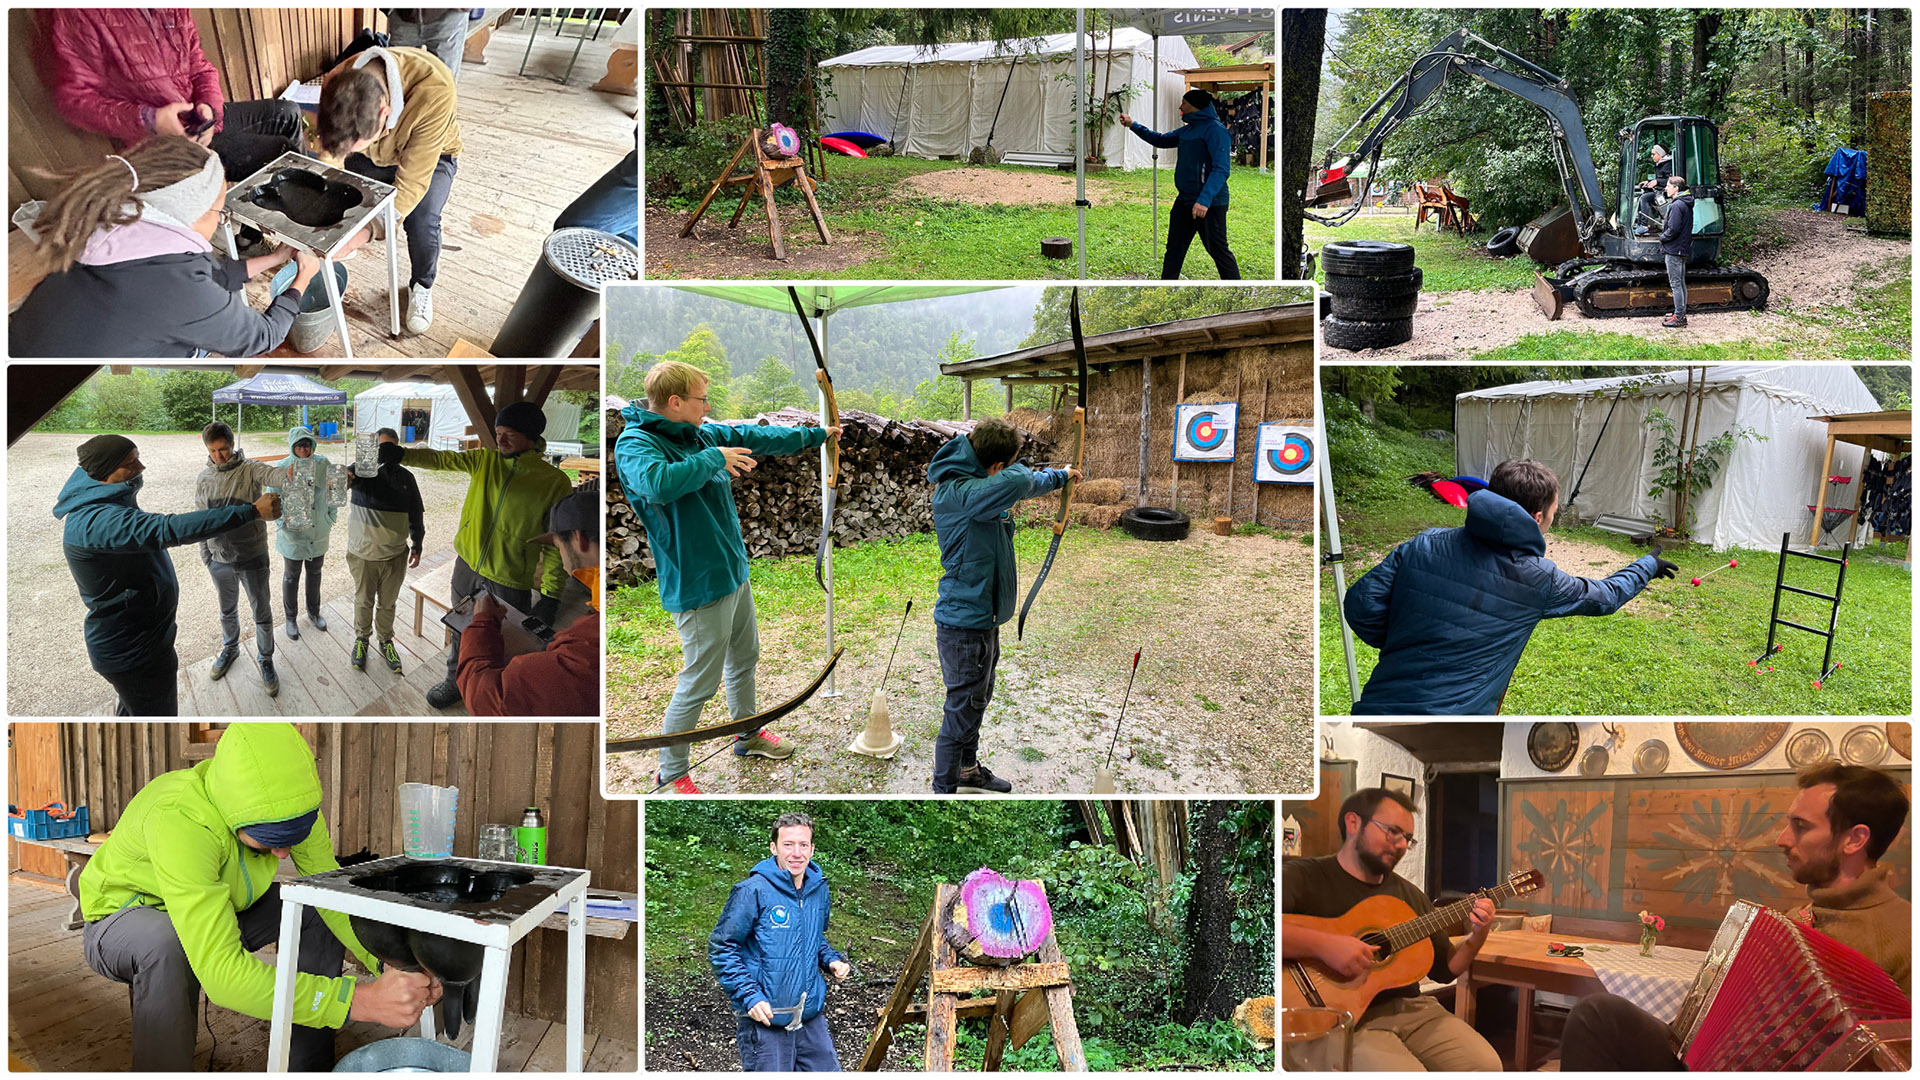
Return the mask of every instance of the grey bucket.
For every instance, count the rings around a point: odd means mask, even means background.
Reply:
[[[340,1059],[332,1071],[339,1073],[408,1072],[471,1072],[471,1055],[446,1044],[418,1037],[395,1037],[372,1042],[352,1051]]]
[[[313,279],[303,292],[299,311],[286,338],[291,347],[303,355],[319,352],[336,330],[336,321],[324,283]],[[290,261],[277,271],[270,285],[270,297],[277,297],[289,288],[297,270],[296,262]],[[348,273],[346,264],[335,262],[333,266],[339,293],[343,298],[347,287]]]

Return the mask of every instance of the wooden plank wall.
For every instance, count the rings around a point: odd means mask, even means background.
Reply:
[[[293,80],[316,77],[362,26],[384,27],[385,19],[372,8],[191,9],[207,59],[220,71],[223,95],[230,101],[275,97]],[[40,174],[85,165],[111,150],[107,138],[73,129],[59,116],[41,79],[34,53],[40,35],[34,10],[16,7],[8,12],[9,213],[25,200],[49,197],[57,186]]]
[[[1716,928],[1733,900],[1744,899],[1788,910],[1805,904],[1805,887],[1794,882],[1775,843],[1796,790],[1793,773],[1731,771],[1668,777],[1629,776],[1612,779],[1507,781],[1502,785],[1502,873],[1530,867],[1544,871],[1548,883],[1542,891],[1513,901],[1511,907],[1577,917],[1632,922],[1640,910],[1654,911],[1679,926]],[[1911,898],[1911,829],[1904,830],[1880,862],[1890,868],[1897,892]],[[1886,770],[1910,790],[1910,769]]]
[[[600,798],[598,725],[587,723],[422,723],[333,723],[300,725],[314,749],[324,795],[322,810],[339,853],[350,854],[365,848],[383,856],[403,850],[396,806],[399,783],[420,782],[459,787],[460,803],[454,851],[465,856],[475,854],[480,824],[518,824],[523,807],[540,806],[549,826],[549,864],[590,868],[594,887],[638,892],[637,803]],[[110,829],[134,794],[158,773],[191,765],[183,751],[186,723],[60,724],[68,801],[89,806],[95,831]],[[590,1029],[625,1041],[637,1041],[638,937],[631,933],[624,939],[588,938],[587,1018]],[[507,1009],[555,1022],[565,1018],[565,934],[557,930],[536,930],[513,954]]]

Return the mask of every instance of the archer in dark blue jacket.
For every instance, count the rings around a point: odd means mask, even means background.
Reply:
[[[1568,575],[1546,558],[1544,528],[1550,526],[1558,502],[1558,480],[1538,462],[1509,461],[1496,468],[1488,489],[1469,496],[1465,527],[1429,530],[1396,548],[1348,590],[1343,611],[1355,635],[1381,653],[1353,713],[1381,715],[1495,715],[1532,631],[1542,619],[1611,614],[1640,592],[1654,576],[1672,577],[1676,567],[1653,553],[1601,581]]]
[[[933,456],[927,478],[936,485],[930,502],[943,570],[935,608],[936,640],[946,691],[943,720],[935,746],[932,790],[936,793],[1011,793],[1011,784],[994,776],[977,758],[978,731],[992,695],[999,653],[999,626],[1014,617],[1018,593],[1011,510],[1016,503],[1060,489],[1075,472],[1068,469],[1033,470],[1013,462],[1021,446],[1019,433],[1001,421],[981,421],[969,435],[951,439]]]
[[[733,888],[709,942],[708,959],[735,1013],[742,1064],[745,1071],[839,1071],[826,1019],[821,1016],[829,970],[839,980],[851,970],[844,957],[827,942],[831,897],[821,869],[811,861],[813,824],[805,815],[789,814],[774,822],[772,853]]]
[[[119,693],[118,715],[175,715],[177,710],[177,657],[173,649],[179,592],[174,566],[166,548],[193,544],[248,523],[261,516],[257,504],[245,503],[174,515],[145,512],[136,505],[145,470],[132,441],[117,435],[102,435],[80,447],[81,462],[58,495],[52,515],[64,521],[63,550],[87,611],[84,633],[91,664]]]
[[[1197,232],[1223,281],[1240,279],[1238,263],[1227,242],[1225,221],[1229,200],[1228,180],[1231,170],[1232,136],[1215,111],[1212,94],[1195,88],[1184,95],[1180,107],[1183,126],[1171,132],[1156,132],[1121,113],[1119,121],[1141,139],[1161,148],[1178,147],[1174,180],[1177,196],[1172,208],[1162,275],[1164,280],[1178,280],[1188,248]]]

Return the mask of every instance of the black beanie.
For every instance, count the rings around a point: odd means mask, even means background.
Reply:
[[[546,419],[541,409],[531,402],[521,401],[509,405],[498,412],[496,419],[496,425],[517,431],[530,438],[537,438],[542,435],[546,423]]]
[[[96,481],[103,481],[112,474],[135,448],[134,442],[125,436],[114,434],[103,434],[94,437],[81,444],[77,451],[79,467]]]
[[[1205,90],[1196,88],[1187,91],[1183,96],[1183,101],[1197,109],[1203,109],[1213,104],[1213,96]]]

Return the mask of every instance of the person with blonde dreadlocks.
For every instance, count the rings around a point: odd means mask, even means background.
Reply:
[[[47,273],[12,318],[8,334],[13,357],[189,357],[211,353],[240,357],[262,355],[283,342],[300,307],[301,295],[322,263],[315,255],[286,249],[240,261],[216,252],[211,240],[220,222],[226,185],[219,156],[189,138],[168,135],[148,139],[89,167],[59,176],[59,191],[42,209],[33,229],[40,237],[37,254]],[[243,293],[250,278],[284,264],[290,256],[299,262],[292,286],[262,312],[250,308]]]

